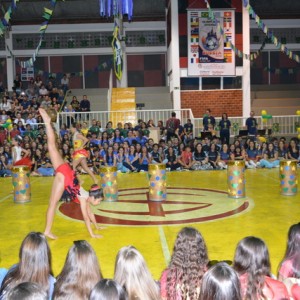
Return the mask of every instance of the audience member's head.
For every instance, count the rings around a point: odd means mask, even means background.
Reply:
[[[101,281],[97,283],[95,287],[93,288],[89,298],[89,300],[128,300],[128,298],[127,294],[120,284],[119,285],[116,281],[108,279],[102,279]]]
[[[253,299],[254,295],[263,296],[263,288],[265,281],[265,276],[270,276],[270,265],[269,252],[266,245],[263,240],[256,237],[251,236],[243,239],[238,243],[235,253],[234,262],[234,268],[238,273],[240,275],[246,275],[247,277],[246,299]]]
[[[208,270],[203,277],[201,288],[200,296],[199,300],[242,300],[241,292],[241,288],[239,278],[237,274],[229,265],[224,262],[220,262]]]
[[[96,284],[102,277],[97,257],[95,252],[88,242],[82,240],[80,241],[75,241],[73,246],[69,250],[64,266],[60,274],[58,275],[54,290],[53,300],[72,299],[79,299],[83,300],[88,298],[92,289]]]
[[[178,291],[176,286],[181,285],[180,293],[183,299],[189,298],[190,299],[198,299],[199,295],[202,278],[207,269],[208,261],[208,256],[205,242],[200,232],[193,228],[189,227],[184,227],[178,234],[175,243],[170,263],[167,270],[163,274],[162,279],[165,275],[164,281],[166,281],[166,293],[168,299],[175,299]]]
[[[4,295],[17,285],[24,282],[31,282],[39,284],[41,286],[41,290],[48,292],[49,288],[49,277],[52,272],[51,269],[51,258],[50,249],[47,241],[45,237],[42,233],[36,232],[31,232],[26,236],[21,245],[19,253],[19,263],[10,269],[8,273],[4,279],[2,284],[0,294]]]
[[[283,261],[291,261],[290,268],[289,268],[285,270],[286,275],[288,275],[284,277],[291,277],[300,279],[300,223],[296,223],[298,224],[293,224],[289,229],[288,234],[288,238],[286,250],[285,255]]]
[[[43,290],[41,286],[35,283],[31,282],[24,282],[19,284],[9,291],[9,292],[5,298],[5,300],[45,300],[49,299],[47,293]]]
[[[159,300],[160,298],[159,288],[153,279],[149,271],[145,261],[143,257],[139,251],[135,247],[131,246],[128,246],[121,248],[117,255],[115,265],[115,273],[114,280],[124,287],[128,294],[128,298],[131,299],[156,300]]]

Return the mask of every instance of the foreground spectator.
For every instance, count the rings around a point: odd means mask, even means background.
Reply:
[[[184,227],[178,234],[175,243],[171,260],[169,266],[163,273],[160,281],[161,285],[161,295],[163,300],[183,299],[198,300],[199,298],[201,284],[203,275],[207,270],[208,262],[208,256],[205,242],[201,234],[196,229],[189,227]]]
[[[89,300],[128,300],[128,297],[126,292],[116,281],[108,279],[102,279],[101,281],[97,283],[95,287],[93,289],[90,295]]]
[[[280,267],[278,276],[279,280],[283,280],[289,277],[292,277],[300,279],[300,223],[291,226],[288,233],[288,238],[286,250],[285,254]]]
[[[21,283],[13,288],[7,295],[4,300],[46,300],[48,299],[47,294],[46,292],[42,290],[41,286],[35,283],[31,282],[23,282],[25,283]]]
[[[46,293],[51,298],[53,291],[55,279],[52,275],[51,264],[51,254],[46,237],[42,233],[36,232],[31,232],[24,239],[21,246],[19,256],[19,263],[10,268],[2,283],[0,294],[0,299],[6,295],[17,285],[24,282],[32,282],[40,285],[40,289]]]
[[[82,300],[86,300],[88,299],[92,289],[98,281],[102,279],[102,275],[100,269],[97,257],[95,252],[88,242],[82,240],[80,241],[74,241],[74,245],[70,249],[66,258],[64,266],[61,272],[58,276],[56,282],[53,296],[53,300],[78,299]]]
[[[249,236],[240,241],[236,248],[234,260],[234,269],[238,272],[241,284],[243,299],[270,299],[276,300],[289,299],[288,291],[283,283],[272,278],[270,262],[268,249],[264,242],[259,238]]]
[[[203,278],[200,295],[200,300],[242,300],[240,282],[237,274],[229,265],[224,262],[222,262],[215,265],[206,272]]]
[[[149,271],[145,261],[143,257],[139,251],[135,247],[131,246],[127,246],[120,249],[116,258],[115,267],[115,273],[114,280],[124,287],[128,294],[129,300],[133,300],[137,299],[144,300],[160,300],[159,288],[153,279]]]

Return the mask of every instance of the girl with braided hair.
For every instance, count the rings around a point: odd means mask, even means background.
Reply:
[[[175,243],[171,260],[169,266],[163,273],[160,280],[161,286],[161,296],[163,300],[182,300],[180,299],[198,300],[199,298],[201,282],[204,274],[207,270],[209,261],[205,242],[200,232],[193,228],[189,227],[184,227],[178,234]]]

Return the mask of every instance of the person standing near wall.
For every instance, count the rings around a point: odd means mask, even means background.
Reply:
[[[246,124],[248,132],[248,135],[255,136],[257,135],[257,126],[258,124],[256,118],[254,118],[255,113],[253,112],[255,111],[251,111],[250,113],[250,117],[248,119],[247,117]]]
[[[207,108],[206,113],[203,119],[203,123],[204,131],[208,131],[209,127],[209,125],[210,125],[214,126],[212,128],[213,130],[216,122],[215,119],[211,114],[211,110]]]
[[[167,141],[171,139],[171,138],[175,136],[175,133],[177,129],[178,129],[180,124],[180,120],[177,118],[176,117],[176,113],[174,112],[171,113],[171,118],[168,119],[166,123],[167,135]]]
[[[221,143],[223,144],[225,143],[229,145],[230,141],[230,131],[231,123],[228,119],[228,117],[227,113],[223,113],[222,116],[222,118],[219,123],[220,131],[220,135]]]

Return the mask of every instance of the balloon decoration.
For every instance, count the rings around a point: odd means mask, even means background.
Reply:
[[[273,123],[272,128],[272,130],[274,133],[278,133],[279,131],[279,123]]]
[[[261,113],[262,116],[267,115],[267,111],[266,110],[262,110]]]
[[[266,110],[262,110],[261,113],[263,121],[263,123],[268,123],[266,122],[270,119],[272,119],[272,115],[267,114],[267,111]]]
[[[296,113],[299,117],[300,115],[300,110],[297,110]]]
[[[258,139],[261,143],[265,143],[266,142],[266,138],[261,136],[259,136]]]
[[[235,135],[237,135],[239,130],[239,123],[233,123],[232,126],[233,131]]]
[[[268,119],[266,120],[271,119],[272,119],[272,115],[270,115],[266,114],[268,115],[263,115],[262,118],[264,119]]]
[[[8,120],[3,124],[0,125],[1,127],[6,128],[9,130],[11,130],[13,126],[12,127],[12,122],[10,119]]]

